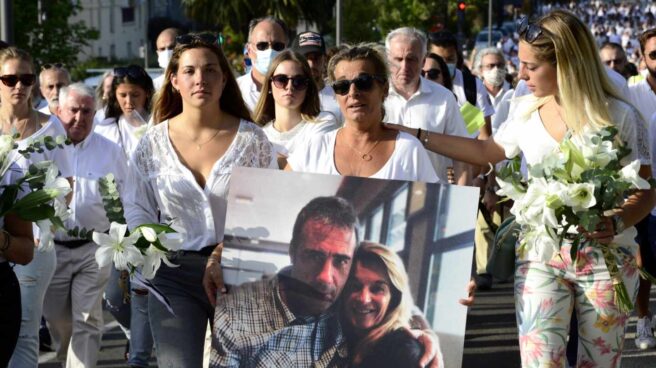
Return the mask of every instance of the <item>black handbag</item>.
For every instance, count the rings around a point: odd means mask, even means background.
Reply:
[[[515,251],[521,227],[515,220],[515,216],[509,216],[499,226],[495,235],[493,246],[493,250],[487,264],[487,272],[497,279],[504,281],[509,279],[514,275],[515,269],[515,262],[516,256]]]

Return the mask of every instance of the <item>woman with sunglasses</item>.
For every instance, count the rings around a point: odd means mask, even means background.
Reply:
[[[254,167],[275,167],[276,163],[272,148],[261,128],[249,121],[250,116],[228,62],[217,42],[216,36],[208,34],[190,34],[178,36],[154,110],[154,126],[145,133],[134,152],[130,166],[132,173],[131,193],[127,195],[125,214],[130,229],[145,223],[168,223],[180,231],[184,240],[180,251],[170,254],[170,260],[179,267],[161,266],[152,280],[153,284],[169,301],[173,314],[151,293],[149,297],[148,309],[157,355],[158,365],[162,367],[201,367],[206,326],[212,320],[220,274],[219,262],[221,253],[227,202],[226,197],[232,169],[237,166]]]
[[[118,67],[113,70],[113,77],[112,86],[107,103],[105,119],[96,125],[95,131],[121,146],[126,154],[126,160],[130,157],[145,129],[146,123],[149,119],[152,99],[155,91],[152,80],[145,70],[139,65],[130,65],[126,67]]]
[[[382,51],[378,50],[376,45],[362,44],[345,48],[332,57],[328,66],[329,77],[345,121],[344,126],[338,130],[314,137],[308,142],[307,146],[297,150],[288,159],[286,170],[390,179],[431,182],[437,182],[438,178],[424,149],[416,138],[406,133],[385,129],[381,122],[384,116],[384,101],[389,90],[388,78],[389,72]]]
[[[66,133],[56,117],[43,114],[32,108],[31,96],[36,80],[31,56],[26,51],[12,47],[0,51],[0,121],[2,134],[18,134],[18,149],[23,149],[35,140],[47,136],[66,136]],[[14,270],[20,283],[21,295],[22,316],[19,339],[10,362],[9,367],[36,367],[38,363],[38,333],[46,289],[55,271],[56,263],[56,256],[54,248],[47,250],[42,248],[35,251],[33,261],[25,265],[15,265]],[[68,149],[56,149],[51,151],[45,150],[41,153],[35,152],[27,159],[17,154],[15,163],[19,170],[26,171],[31,164],[46,160],[53,160],[64,177],[71,176]],[[38,228],[35,228],[34,238],[38,240]]]
[[[288,49],[274,58],[265,79],[260,97],[254,112],[254,121],[263,126],[265,133],[274,146],[277,154],[280,168],[285,168],[286,158],[315,135],[319,135],[337,128],[334,116],[329,113],[320,113],[320,104],[317,86],[312,78],[311,71],[307,62],[303,56]]]
[[[485,141],[464,139],[426,132],[422,132],[421,139],[429,150],[460,160],[483,166],[522,154],[529,165],[537,164],[569,134],[575,139],[583,132],[614,126],[619,132],[619,137],[631,150],[626,163],[637,158],[644,150],[637,137],[639,122],[634,109],[620,98],[609,79],[600,58],[592,35],[585,24],[568,11],[556,10],[531,23],[524,18],[518,27],[519,41],[520,77],[533,94],[520,99],[514,113],[492,138]],[[570,261],[570,245],[564,243],[559,249],[540,243],[528,243],[516,259],[515,296],[522,366],[565,366],[565,347],[572,308],[577,311],[579,331],[578,364],[599,367],[619,367],[628,315],[619,310],[614,299],[613,281],[610,277],[599,246],[591,245],[592,241],[605,245],[617,246],[630,259],[620,263],[620,273],[631,297],[635,297],[638,278],[633,259],[639,249],[634,240],[636,232],[633,226],[647,215],[656,202],[653,190],[636,190],[614,214],[601,218],[596,231],[584,234],[591,242],[582,244],[576,266]]]
[[[453,89],[453,82],[451,78],[445,78],[449,73],[447,65],[443,58],[438,55],[434,53],[428,53],[425,59],[423,68],[421,72],[422,77],[432,81],[439,84],[452,91]]]

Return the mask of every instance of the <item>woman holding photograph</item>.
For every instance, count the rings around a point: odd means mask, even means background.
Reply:
[[[383,52],[378,50],[376,45],[361,44],[344,48],[331,58],[328,67],[329,78],[332,84],[341,111],[345,119],[344,126],[336,131],[313,137],[303,149],[298,149],[288,159],[286,170],[341,175],[428,182],[437,182],[438,178],[423,147],[415,137],[403,132],[399,132],[385,128],[382,123],[384,115],[384,101],[387,96],[389,87],[388,80],[389,73]]]
[[[529,165],[541,163],[542,158],[550,154],[568,136],[577,141],[582,133],[595,132],[607,127],[616,127],[621,140],[631,149],[623,164],[633,161],[648,148],[639,145],[636,131],[638,122],[635,111],[631,106],[623,102],[612,85],[600,60],[594,39],[586,25],[568,11],[556,10],[531,23],[525,18],[518,24],[519,42],[520,76],[533,94],[521,99],[521,110],[504,123],[494,137],[485,141],[466,139],[425,132],[419,137],[428,149],[455,159],[485,166],[522,153]],[[565,242],[557,249],[549,244],[527,241],[521,252],[517,252],[515,279],[516,308],[522,362],[523,366],[563,366],[565,362],[565,347],[571,314],[574,307],[579,321],[578,364],[599,367],[619,367],[628,315],[616,303],[614,285],[602,253],[603,247],[612,244],[629,257],[623,262],[617,261],[630,298],[635,299],[638,278],[634,260],[637,250],[634,225],[648,214],[655,202],[654,190],[637,190],[612,214],[602,217],[595,231],[582,233],[588,241],[580,245],[576,265],[571,260],[569,243]]]
[[[216,260],[220,259],[227,203],[226,198],[232,169],[238,166],[253,167],[275,167],[276,163],[271,146],[261,129],[249,120],[249,112],[243,101],[233,74],[215,35],[205,33],[181,35],[176,38],[176,46],[165,74],[165,79],[154,109],[154,126],[147,131],[135,149],[131,163],[132,191],[127,197],[125,214],[130,229],[145,223],[168,223],[180,231],[184,240],[180,250],[168,258],[179,267],[172,268],[162,265],[151,282],[168,300],[173,313],[150,292],[148,308],[159,367],[202,367],[206,325],[212,320],[220,270]]]
[[[422,344],[406,330],[413,327],[422,329],[426,326],[411,326],[412,312],[414,304],[405,267],[399,256],[384,245],[363,241],[354,254],[350,276],[342,293],[340,303],[342,322],[349,347],[349,356],[354,367],[379,367],[418,366],[423,350]],[[443,368],[442,355],[437,345],[438,366]]]
[[[286,50],[277,55],[274,59],[265,78],[259,100],[254,110],[254,120],[263,127],[264,131],[276,150],[280,167],[284,168],[287,157],[300,147],[304,146],[312,137],[323,134],[337,128],[334,115],[330,113],[320,113],[320,104],[317,86],[312,77],[310,68],[305,58],[300,54],[290,50]]]

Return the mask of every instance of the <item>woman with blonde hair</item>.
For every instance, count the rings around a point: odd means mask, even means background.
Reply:
[[[533,94],[521,98],[516,111],[491,139],[478,141],[425,132],[420,137],[427,149],[460,160],[483,166],[522,154],[530,166],[539,163],[567,136],[583,144],[579,137],[585,132],[594,132],[606,127],[616,127],[619,138],[632,151],[621,163],[631,162],[648,149],[636,132],[639,122],[634,108],[621,100],[608,78],[598,54],[594,39],[584,23],[567,11],[555,10],[533,23],[524,18],[518,25],[519,42],[520,76]],[[575,308],[579,321],[578,363],[599,367],[618,367],[620,363],[624,331],[629,316],[616,305],[613,283],[606,266],[601,248],[612,244],[630,257],[628,262],[620,263],[620,275],[634,300],[638,279],[633,260],[638,250],[633,225],[645,217],[655,205],[654,190],[637,190],[612,214],[602,217],[595,231],[583,234],[589,241],[581,243],[576,264],[572,263],[570,255],[571,244],[565,243],[559,248],[538,242],[527,242],[523,251],[517,254],[515,278],[516,309],[522,361],[523,366],[563,366],[565,362],[565,347],[571,313]]]
[[[310,68],[305,58],[299,53],[289,50],[285,50],[275,57],[265,78],[259,100],[254,110],[254,121],[262,126],[265,133],[276,149],[280,168],[284,167],[288,156],[314,136],[336,129],[337,125],[333,114],[327,112],[321,113],[318,88],[312,77]]]

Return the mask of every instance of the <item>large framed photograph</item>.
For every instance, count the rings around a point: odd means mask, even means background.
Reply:
[[[301,209],[316,198],[330,196],[342,198],[351,203],[357,218],[356,233],[358,242],[365,241],[379,243],[399,256],[405,267],[413,300],[432,329],[437,332],[446,367],[461,367],[467,309],[457,301],[467,296],[466,288],[471,276],[474,236],[478,199],[478,188],[448,185],[288,172],[237,167],[232,174],[228,198],[223,259],[224,278],[227,284],[236,285],[272,277],[290,264],[290,245],[295,223]]]

